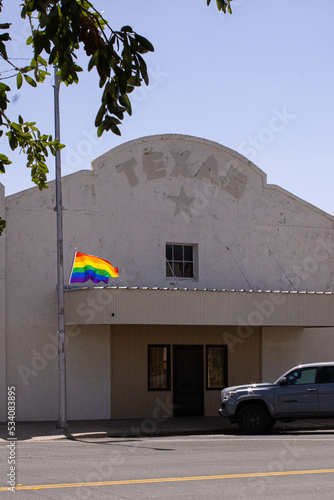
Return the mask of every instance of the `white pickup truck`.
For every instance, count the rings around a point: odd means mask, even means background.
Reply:
[[[224,388],[221,393],[221,406],[218,414],[228,419],[233,423],[237,423],[241,431],[248,434],[258,434],[263,433],[272,428],[277,420],[284,421],[291,421],[301,419],[334,418],[334,362],[308,364],[300,365],[290,370],[283,375],[274,383],[267,383],[251,384]]]

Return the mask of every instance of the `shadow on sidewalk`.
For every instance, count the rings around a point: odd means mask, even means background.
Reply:
[[[65,438],[72,439],[113,437],[114,438],[129,438],[190,435],[242,435],[237,426],[232,424],[227,420],[220,417],[180,417],[176,418],[169,418],[159,421],[152,418],[138,419],[126,419],[82,420],[68,421],[68,429],[58,429],[56,421],[38,422],[16,422],[16,437],[18,441],[33,439],[58,439]],[[267,435],[275,435],[283,433],[294,434],[319,432],[329,433],[334,431],[334,419],[326,420],[301,420],[287,423],[277,422],[275,426]],[[6,423],[0,423],[0,438],[6,441],[8,436]]]

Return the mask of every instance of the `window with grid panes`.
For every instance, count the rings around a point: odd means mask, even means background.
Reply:
[[[166,244],[166,277],[194,278],[194,246],[192,245],[170,244]]]

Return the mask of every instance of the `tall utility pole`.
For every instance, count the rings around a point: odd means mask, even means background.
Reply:
[[[57,214],[57,281],[58,303],[58,372],[59,394],[59,417],[58,428],[65,429],[68,427],[67,420],[66,385],[66,366],[65,343],[64,297],[64,277],[63,254],[63,232],[62,209],[62,195],[61,172],[61,151],[57,149],[55,158],[56,188],[56,205],[55,209]],[[60,125],[59,98],[60,78],[57,74],[58,68],[54,67],[54,98],[55,120],[55,139],[60,142]]]

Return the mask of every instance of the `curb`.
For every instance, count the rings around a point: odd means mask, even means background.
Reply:
[[[248,436],[239,432],[238,429],[227,432],[220,429],[218,430],[195,430],[173,431],[158,432],[149,434],[143,433],[133,434],[129,434],[125,432],[114,433],[102,432],[91,432],[75,433],[67,435],[61,435],[36,436],[28,438],[19,439],[15,442],[35,441],[34,442],[65,440],[96,439],[114,438],[115,439],[132,439],[164,437],[172,436],[213,435],[221,435],[219,436],[234,434],[242,436]],[[300,428],[297,427],[293,428],[279,428],[269,433],[261,434],[262,436],[289,435],[293,433],[316,432],[320,433],[329,431],[334,432],[333,426],[329,427],[315,428],[314,427]],[[7,443],[7,439],[0,439],[0,443]],[[256,437],[256,435],[247,435],[250,437]]]
[[[154,430],[154,432],[145,432],[138,426],[123,427],[110,429],[106,426],[101,426],[100,430],[84,431],[85,427],[83,424],[81,432],[78,425],[69,426],[67,430],[47,428],[47,429],[40,428],[38,433],[38,427],[34,427],[34,432],[29,431],[29,424],[22,431],[17,433],[23,437],[17,437],[17,442],[30,441],[38,442],[39,441],[69,440],[114,438],[115,439],[129,439],[177,436],[206,435],[217,435],[221,436],[234,434],[242,436],[246,434],[241,434],[237,426],[221,426],[217,427],[214,423],[203,427],[200,425],[192,427],[190,423],[182,428],[173,428],[173,425],[159,428]],[[314,432],[318,433],[325,432],[334,432],[334,419],[328,419],[326,423],[319,421],[320,420],[306,423],[288,423],[278,422],[272,430],[264,435],[278,435],[295,433]],[[8,443],[7,438],[0,438],[0,443]]]
[[[164,431],[152,433],[140,433],[132,434],[125,431],[118,431],[117,433],[107,432],[93,432],[73,433],[57,435],[36,436],[27,438],[18,438],[16,442],[31,441],[39,442],[42,441],[65,440],[87,439],[112,438],[118,439],[145,438],[159,437],[176,436],[205,435],[215,435],[224,433],[223,429],[211,430],[192,430],[171,431]],[[7,443],[7,439],[0,439],[0,442]]]

